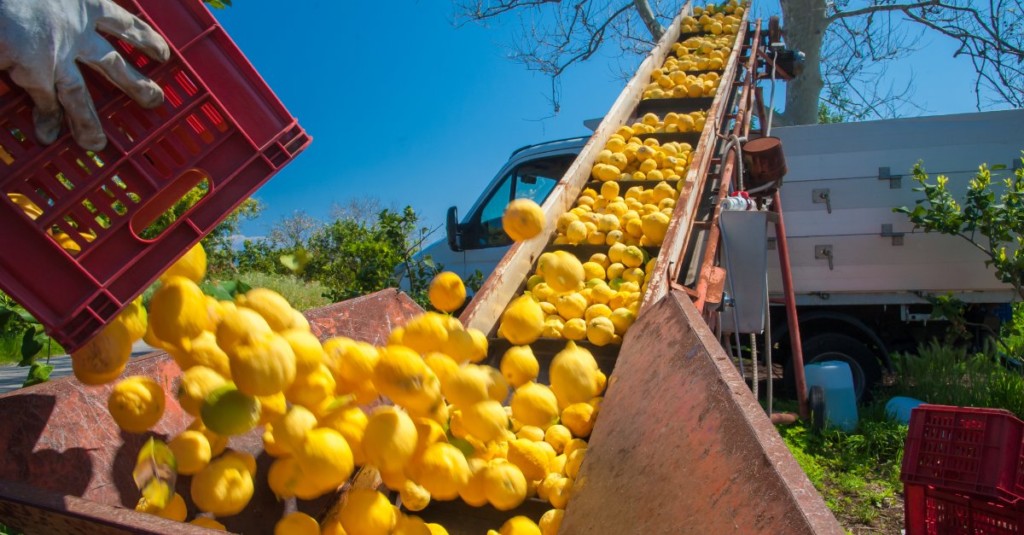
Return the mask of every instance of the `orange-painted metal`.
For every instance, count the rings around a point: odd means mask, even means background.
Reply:
[[[677,291],[646,308],[628,331],[566,513],[560,534],[639,534],[650,535],[690,533],[839,534],[844,532],[791,454],[689,297]]]
[[[0,395],[0,486],[0,522],[29,533],[167,533],[180,534],[203,533],[202,529],[158,519],[132,510],[140,495],[131,477],[137,452],[151,435],[168,440],[186,428],[193,420],[177,403],[175,393],[181,369],[166,353],[160,352],[132,360],[123,376],[142,375],[155,379],[164,389],[166,404],[164,416],[152,431],[143,435],[120,432],[105,407],[112,385],[87,387],[71,376]],[[423,310],[405,294],[390,289],[308,312],[312,331],[322,340],[336,335],[379,344],[386,340],[390,330]],[[259,485],[245,514],[220,519],[232,532],[263,533],[281,517],[286,504],[277,500],[265,484]],[[253,454],[257,459],[257,474],[265,475],[273,459],[262,451],[262,430],[230,439],[229,447]],[[300,504],[300,510],[319,517],[338,501],[338,493]],[[197,512],[189,494],[190,477],[178,477],[176,490],[186,499],[191,517]]]
[[[803,359],[801,338],[792,279],[792,270],[789,262],[788,243],[786,234],[780,194],[777,190],[774,194],[772,209],[777,215],[776,227],[777,247],[780,263],[780,269],[783,285],[787,319],[787,323],[789,327],[790,349],[801,418],[807,419],[810,414],[807,397],[807,391]]]

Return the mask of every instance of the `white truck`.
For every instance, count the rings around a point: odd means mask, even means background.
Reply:
[[[850,363],[858,396],[862,397],[891,365],[890,353],[914,349],[919,340],[946,327],[932,316],[931,297],[951,294],[967,304],[970,322],[993,326],[1006,316],[1014,293],[985,266],[983,254],[963,239],[916,231],[904,215],[892,212],[894,207],[913,205],[923,195],[915,190],[911,170],[919,160],[930,175],[945,174],[961,193],[981,163],[1018,167],[1024,146],[1024,110],[1003,111],[851,123],[774,128],[772,134],[782,139],[788,170],[781,190],[805,362],[840,359]],[[486,278],[505,254],[511,242],[501,229],[501,214],[512,199],[528,197],[542,205],[589,138],[581,137],[526,146],[514,152],[460,222],[455,206],[447,212],[447,237],[421,249],[416,258],[427,258],[466,278],[479,270]],[[771,313],[771,336],[789,378],[787,325],[783,306],[776,306]],[[781,297],[782,287],[777,255],[769,254],[769,290]]]

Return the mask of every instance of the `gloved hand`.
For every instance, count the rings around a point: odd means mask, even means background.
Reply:
[[[159,107],[165,96],[157,84],[138,73],[96,30],[107,32],[133,45],[155,60],[164,61],[169,58],[169,48],[161,36],[145,23],[110,0],[0,0],[0,68],[9,70],[12,81],[26,90],[36,104],[33,113],[37,140],[44,145],[56,140],[61,129],[62,113],[66,113],[73,137],[81,147],[95,151],[101,150],[107,143],[94,106],[77,64],[76,59],[97,70],[145,108]]]

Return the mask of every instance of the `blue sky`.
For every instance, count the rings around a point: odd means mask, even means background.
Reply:
[[[315,138],[310,147],[255,194],[267,207],[262,217],[242,227],[247,236],[265,235],[273,223],[299,209],[325,220],[334,204],[361,198],[377,198],[386,207],[412,205],[429,228],[442,224],[447,207],[456,204],[463,215],[512,151],[527,144],[589,133],[582,121],[603,116],[626,83],[617,76],[617,63],[605,57],[577,67],[564,76],[560,112],[552,115],[548,79],[506,59],[503,46],[515,25],[505,24],[454,26],[452,4],[436,0],[399,0],[382,9],[379,3],[329,0],[236,0],[233,7],[214,14],[301,125]],[[974,111],[970,64],[951,58],[953,47],[940,39],[925,38],[923,51],[889,71],[916,78],[915,101],[931,115]]]

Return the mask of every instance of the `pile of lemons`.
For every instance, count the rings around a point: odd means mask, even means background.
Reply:
[[[602,183],[600,193],[590,188],[585,189],[576,202],[576,206],[557,217],[555,245],[578,245],[582,244],[614,246],[621,243],[627,246],[658,246],[662,244],[679,192],[665,181],[659,182],[655,187],[646,189],[640,186],[633,186],[626,191],[624,196],[620,196],[619,183],[614,180]]]
[[[86,384],[114,383],[107,404],[113,420],[124,432],[145,433],[161,420],[166,402],[163,387],[147,376],[121,377],[133,341],[141,337],[168,352],[183,370],[176,394],[179,405],[196,420],[167,444],[173,455],[168,464],[177,475],[190,477],[190,496],[200,512],[191,523],[224,530],[218,519],[244,512],[258,485],[267,484],[279,499],[312,500],[344,486],[358,466],[374,466],[401,506],[376,489],[353,489],[336,515],[320,523],[299,511],[284,516],[275,527],[275,534],[440,534],[447,530],[409,514],[424,509],[431,501],[460,499],[471,505],[513,510],[531,496],[546,500],[553,506],[537,523],[519,515],[502,526],[500,534],[555,534],[584,456],[607,380],[590,353],[571,342],[550,362],[550,384],[539,384],[540,366],[529,345],[514,345],[500,358],[500,369],[482,364],[489,352],[486,335],[445,313],[461,308],[467,294],[460,278],[451,272],[440,273],[431,283],[428,297],[439,312],[425,312],[392,331],[384,348],[338,336],[321,343],[310,331],[308,322],[276,292],[256,288],[225,302],[203,294],[196,282],[205,276],[205,253],[198,245],[164,274],[147,311],[137,300],[72,357],[76,376]],[[145,492],[136,509],[178,521],[187,520],[186,502],[170,481],[164,494]],[[228,438],[261,427],[265,452],[275,458],[266,474],[258,474],[253,456],[227,448]],[[383,395],[393,403],[367,411]]]
[[[677,180],[685,176],[688,168],[692,147],[689,143],[672,141],[663,143],[653,137],[642,137],[644,133],[652,133],[656,131],[657,126],[666,124],[657,115],[650,113],[644,115],[638,123],[631,126],[621,126],[607,141],[603,150],[599,152],[591,172],[593,178],[602,182],[626,180],[654,181],[669,180]],[[684,128],[703,127],[704,118],[695,119],[690,114],[675,114],[677,132],[682,122]]]
[[[681,23],[681,33],[693,33],[701,31],[715,35],[726,34],[734,34],[738,33],[739,26],[749,2],[739,2],[735,0],[730,0],[722,5],[708,4],[704,7],[694,6],[693,11],[693,16],[684,17]]]

